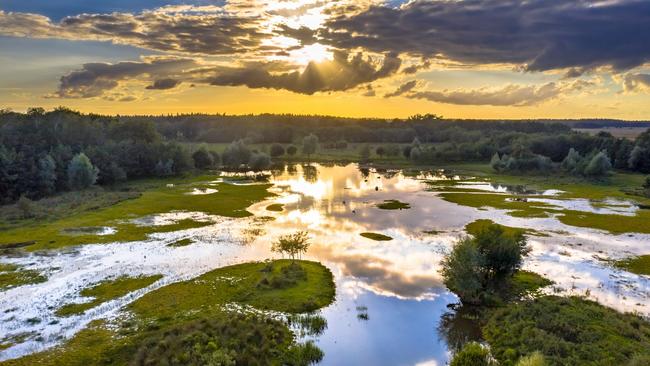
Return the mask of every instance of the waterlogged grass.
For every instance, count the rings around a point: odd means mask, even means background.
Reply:
[[[135,277],[128,277],[124,276],[113,280],[108,280],[90,288],[84,289],[80,292],[81,296],[94,298],[92,300],[84,303],[67,304],[57,310],[55,315],[62,316],[68,316],[81,313],[100,304],[123,296],[131,292],[148,286],[160,279],[163,275],[153,275],[155,276]]]
[[[638,210],[635,216],[628,216],[609,214],[600,214],[576,211],[562,211],[562,215],[558,216],[558,220],[567,225],[579,227],[592,228],[607,231],[613,234],[634,233],[650,233],[650,210]]]
[[[650,324],[639,316],[630,314],[622,314],[586,299],[575,297],[566,298],[553,296],[545,296],[528,301],[513,303],[495,311],[483,329],[483,333],[491,348],[493,355],[499,360],[501,365],[514,365],[519,358],[537,351],[542,352],[549,366],[570,365],[592,365],[596,366],[627,365],[635,358],[639,359],[650,354]]]
[[[4,263],[0,263],[0,291],[3,291],[12,288],[30,284],[45,282],[48,279],[38,271],[34,270],[26,270],[17,265]]]
[[[31,250],[55,248],[71,245],[125,241],[143,240],[151,233],[173,231],[204,226],[211,223],[192,220],[182,220],[170,225],[161,226],[145,225],[137,225],[129,220],[140,217],[177,211],[197,211],[209,214],[230,217],[244,217],[252,215],[245,209],[252,204],[272,195],[266,190],[271,186],[267,184],[251,185],[236,185],[216,182],[217,186],[209,185],[209,181],[214,180],[214,176],[191,177],[137,182],[136,188],[144,191],[139,198],[120,202],[112,206],[92,211],[85,211],[51,222],[12,229],[0,232],[0,248],[10,247],[16,243],[34,242],[25,248]],[[109,226],[116,229],[116,233],[109,235],[100,235],[86,234],[68,235],[64,232],[77,228],[94,227]],[[188,190],[207,187],[217,188],[219,192],[209,195],[186,195]]]
[[[293,265],[289,259],[270,262],[248,263],[220,268],[188,281],[172,284],[150,292],[127,307],[132,316],[118,324],[110,326],[102,321],[95,321],[64,344],[51,350],[4,362],[0,365],[62,365],[79,366],[102,365],[152,365],[207,364],[224,365],[237,364],[304,365],[322,358],[323,354],[313,343],[298,344],[285,322],[249,312],[228,310],[223,307],[249,305],[259,309],[292,313],[315,310],[329,304],[334,300],[335,288],[331,272],[318,262],[296,261],[306,275],[287,287],[275,288],[259,285],[264,278],[283,275],[284,269]],[[325,324],[316,324],[318,329],[324,329]]]
[[[507,210],[509,215],[516,217],[532,218],[539,217],[548,217],[550,212],[556,212],[553,206],[545,203],[535,202],[528,202],[523,200],[521,196],[491,193],[469,193],[446,192],[439,194],[440,197],[449,202],[484,210],[492,208]]]
[[[272,204],[268,206],[267,205],[266,210],[276,212],[281,212],[285,209],[283,209],[283,204]]]
[[[615,266],[630,272],[641,275],[650,275],[650,255],[643,255],[636,257],[630,258],[618,261],[615,262]]]
[[[393,240],[393,238],[389,236],[378,233],[366,232],[360,234],[361,236],[372,240],[379,241],[388,241]]]
[[[172,243],[167,245],[167,246],[172,247],[182,247],[190,245],[193,243],[193,240],[189,238],[186,238],[175,241],[174,243]]]
[[[410,209],[410,204],[408,203],[401,202],[398,200],[385,200],[383,203],[377,204],[377,207],[381,209],[388,210],[395,210]]]
[[[528,295],[539,295],[542,288],[552,285],[554,282],[534,272],[529,271],[519,270],[513,277],[510,286],[510,293],[516,298],[521,298]]]

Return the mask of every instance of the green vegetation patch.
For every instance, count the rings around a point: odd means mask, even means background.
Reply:
[[[490,345],[493,355],[504,365],[513,365],[518,358],[539,351],[544,355],[549,365],[625,365],[638,354],[648,354],[650,350],[650,324],[638,316],[630,314],[622,314],[586,299],[575,297],[568,298],[552,296],[545,296],[528,301],[511,304],[494,312],[483,329],[483,334]]]
[[[650,211],[646,210],[639,210],[635,216],[628,216],[612,214],[599,214],[587,212],[573,211],[562,211],[562,214],[558,216],[558,220],[567,225],[578,227],[592,228],[607,231],[613,234],[634,233],[650,233]]]
[[[388,210],[395,210],[410,209],[410,204],[408,203],[401,202],[397,200],[385,200],[383,203],[377,204],[377,207],[381,209]]]
[[[0,263],[0,291],[3,291],[12,288],[30,284],[45,282],[48,278],[43,276],[38,270],[26,270],[15,264]]]
[[[633,273],[641,275],[650,275],[650,255],[643,255],[641,256],[629,258],[615,262],[615,266]]]
[[[479,209],[492,208],[507,210],[509,215],[516,217],[548,217],[550,212],[554,212],[558,210],[553,206],[545,203],[537,202],[527,202],[524,197],[513,195],[490,193],[458,193],[446,192],[439,195],[443,200],[465,206],[472,207]]]
[[[192,280],[172,284],[153,291],[128,306],[133,316],[117,324],[109,326],[104,321],[96,321],[59,347],[0,364],[5,365],[64,365],[77,366],[100,365],[231,365],[236,364],[307,365],[323,358],[322,351],[311,342],[297,343],[287,323],[248,311],[226,310],[233,304],[254,306],[259,309],[295,313],[315,310],[334,301],[335,287],[331,272],[318,262],[279,260],[271,262],[246,263],[217,269]],[[293,271],[295,266],[301,267],[302,274],[289,285],[278,288],[260,285],[264,278],[284,276]],[[326,328],[322,318],[307,321],[307,326],[314,332]]]
[[[268,206],[267,205],[266,210],[276,212],[281,212],[285,209],[283,209],[283,204],[272,204]]]
[[[519,270],[513,275],[510,285],[510,291],[512,295],[512,298],[521,298],[527,295],[539,295],[542,288],[552,285],[554,282],[534,272],[529,271]]]
[[[113,280],[108,280],[90,288],[83,289],[80,294],[85,297],[93,297],[93,300],[83,303],[67,304],[57,310],[55,315],[62,316],[68,316],[81,313],[87,310],[107,301],[121,297],[131,292],[148,286],[161,278],[162,274],[143,277],[128,277],[124,276]]]
[[[81,244],[144,240],[151,233],[173,231],[204,226],[211,223],[191,220],[182,220],[173,224],[164,226],[144,226],[133,223],[129,219],[177,211],[197,211],[209,214],[230,217],[244,217],[252,215],[245,208],[272,195],[268,190],[271,184],[237,185],[225,183],[217,183],[218,192],[210,195],[186,195],[187,187],[207,187],[216,188],[209,183],[215,176],[197,176],[193,177],[147,180],[134,183],[131,188],[144,191],[139,198],[122,201],[112,206],[92,211],[83,211],[61,219],[43,224],[36,221],[31,225],[0,232],[0,249],[8,247],[15,243],[34,242],[25,249],[29,250],[48,249]],[[103,227],[108,226],[115,228],[116,232],[109,235],[99,235],[79,233],[72,235],[66,234],[66,230],[81,228]]]
[[[362,236],[369,239],[377,241],[388,241],[393,240],[393,238],[389,236],[378,233],[366,232],[359,234]]]
[[[167,245],[167,246],[172,247],[182,247],[190,245],[193,243],[193,240],[189,238],[185,238],[176,241],[172,243]]]
[[[492,220],[486,219],[479,219],[475,221],[466,225],[464,230],[471,235],[475,235],[485,229],[491,225],[495,224]],[[536,236],[548,236],[548,234],[542,233],[538,231],[532,229],[528,229],[512,227],[502,225],[498,225],[503,229],[505,233],[512,236],[518,233]]]

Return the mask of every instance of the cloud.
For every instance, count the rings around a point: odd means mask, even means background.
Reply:
[[[252,65],[245,67],[226,67],[215,69],[216,75],[208,80],[211,85],[226,86],[245,86],[252,88],[283,89],[298,93],[311,95],[317,92],[343,91],[395,74],[401,65],[401,60],[393,54],[386,54],[380,64],[369,58],[365,58],[360,52],[350,58],[346,52],[336,51],[332,60],[327,60],[319,63],[310,62],[303,71],[294,71],[275,73],[269,71],[264,64]]]
[[[500,88],[483,88],[466,90],[420,91],[410,93],[406,95],[409,99],[423,99],[435,102],[460,105],[479,105],[502,106],[527,106],[536,105],[559,97],[564,94],[579,91],[594,85],[594,83],[588,81],[579,80],[567,83],[557,82],[550,82],[539,86],[533,85],[510,85]]]
[[[260,30],[261,18],[253,16],[247,17],[229,13],[218,7],[198,7],[185,6],[162,8],[137,14],[125,13],[97,14],[83,14],[64,18],[58,23],[42,15],[27,13],[16,13],[0,11],[0,35],[18,37],[41,38],[53,38],[75,40],[98,40],[139,47],[158,51],[212,55],[237,54],[256,49],[260,44],[261,40],[270,35]]]
[[[394,91],[383,96],[386,98],[394,97],[402,95],[409,91],[413,90],[417,85],[417,80],[412,80],[401,85]]]
[[[504,63],[522,65],[528,71],[540,71],[569,68],[593,68],[607,65],[617,70],[629,69],[650,61],[650,2],[643,0],[602,1],[598,0],[565,1],[553,0],[488,0],[430,1],[414,0],[400,7],[374,6],[352,15],[339,15],[329,20],[319,34],[325,42],[340,48],[351,49],[359,47],[374,52],[394,52],[431,57],[436,56],[471,64],[487,64]]]
[[[149,58],[142,62],[126,61],[113,64],[107,63],[90,63],[84,64],[81,70],[77,70],[61,77],[58,89],[51,97],[72,98],[89,98],[102,96],[105,92],[117,88],[120,81],[142,77],[152,77],[156,79],[149,89],[168,89],[170,84],[169,78],[161,78],[165,75],[176,75],[182,73],[185,68],[197,67],[195,60],[176,58]]]
[[[631,74],[626,74],[623,80],[623,87],[625,92],[629,92],[650,91],[650,74],[645,74],[639,73]]]
[[[175,79],[169,78],[165,78],[163,79],[159,79],[155,80],[153,84],[146,87],[146,89],[153,90],[165,90],[174,88],[180,84],[180,81]]]

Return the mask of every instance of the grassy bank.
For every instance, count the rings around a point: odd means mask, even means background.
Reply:
[[[271,186],[267,184],[251,185],[236,185],[225,183],[209,183],[215,180],[216,176],[204,175],[190,177],[140,181],[129,186],[131,190],[141,192],[139,197],[114,204],[110,206],[91,211],[73,212],[69,216],[50,222],[45,223],[34,221],[25,226],[14,228],[0,232],[0,249],[15,246],[20,243],[31,244],[25,247],[30,250],[56,248],[72,245],[125,241],[143,240],[150,234],[156,232],[165,232],[203,226],[210,223],[193,220],[180,220],[168,225],[138,225],[130,220],[175,211],[189,211],[229,217],[243,217],[251,215],[246,209],[250,205],[272,195],[266,190]],[[218,189],[217,193],[202,195],[189,194],[195,188],[201,189],[210,188]],[[92,228],[109,228],[115,232],[105,235],[98,235],[92,232]]]
[[[26,270],[17,265],[4,263],[0,263],[0,292],[10,288],[37,283],[44,282],[48,279],[38,271],[34,270]]]
[[[251,306],[257,309],[292,313],[315,310],[331,303],[334,298],[335,290],[331,271],[317,262],[297,261],[306,275],[277,288],[263,285],[265,278],[286,275],[286,268],[293,267],[288,259],[279,261],[248,263],[221,268],[188,281],[172,284],[151,292],[129,305],[126,309],[132,316],[116,324],[109,325],[102,321],[96,321],[62,345],[53,349],[14,360],[4,362],[0,365],[77,365],[81,366],[104,365],[193,364],[251,364],[255,360],[260,364],[306,364],[306,360],[322,357],[322,353],[312,344],[298,344],[284,321],[247,311],[235,310],[240,306]]]

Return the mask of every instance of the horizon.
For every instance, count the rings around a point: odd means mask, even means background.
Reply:
[[[330,115],[339,117],[393,119],[432,112],[454,119],[611,119],[633,121],[650,120],[650,52],[647,47],[649,3],[637,0],[619,0],[503,2],[492,0],[434,1],[381,0],[326,2],[315,0],[269,1],[241,0],[208,1],[147,0],[127,2],[117,0],[91,4],[76,0],[44,4],[38,1],[4,0],[0,5],[0,98],[8,108],[23,111],[35,104],[49,109],[64,104],[80,112],[107,115],[225,114],[232,115],[265,114]]]

